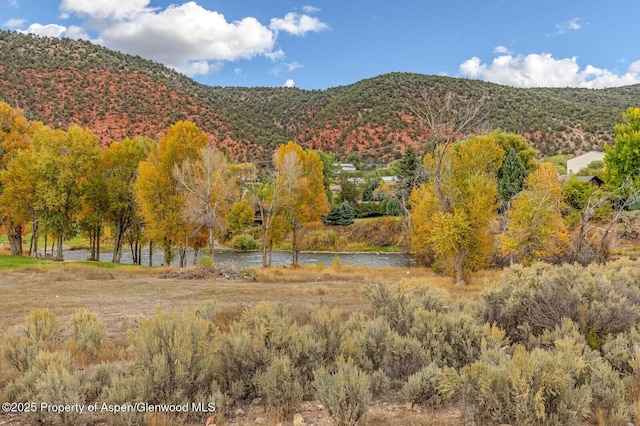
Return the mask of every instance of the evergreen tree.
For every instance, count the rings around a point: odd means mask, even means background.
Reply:
[[[333,226],[331,225],[346,226],[354,223],[355,213],[351,204],[347,202],[343,202],[338,206],[333,206],[326,217],[322,218],[322,221],[325,226]]]
[[[409,208],[408,203],[412,191],[427,180],[422,161],[411,146],[406,151],[402,159],[399,160],[394,167],[398,181],[396,185],[396,197],[399,202],[402,209],[406,214]]]
[[[508,204],[514,196],[522,190],[524,183],[524,181],[528,174],[527,170],[516,152],[514,148],[510,148],[506,157],[498,174],[498,187],[499,197],[504,206]]]

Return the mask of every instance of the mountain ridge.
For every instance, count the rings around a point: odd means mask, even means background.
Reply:
[[[354,151],[364,160],[387,162],[400,157],[407,146],[421,147],[425,134],[405,108],[406,102],[426,90],[451,91],[466,97],[487,99],[489,128],[522,134],[545,156],[562,153],[579,153],[601,148],[613,140],[615,124],[621,121],[624,110],[640,103],[640,85],[606,89],[552,88],[521,89],[476,80],[398,72],[391,73],[324,90],[305,90],[296,88],[240,87],[206,86],[153,61],[113,51],[86,41],[42,37],[0,30],[0,100],[23,110],[28,118],[59,128],[77,124],[93,130],[105,144],[128,137],[143,136],[160,137],[172,123],[185,119],[193,121],[209,135],[213,143],[226,150],[238,161],[270,162],[272,152],[280,144],[292,139],[304,147],[334,152],[341,158]]]

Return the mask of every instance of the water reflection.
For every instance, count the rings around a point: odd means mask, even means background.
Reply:
[[[339,260],[342,266],[393,267],[409,267],[413,265],[413,260],[411,256],[403,253],[345,253],[313,252],[313,253],[299,253],[299,264],[304,265],[330,265]],[[215,264],[239,268],[258,266],[262,265],[262,252],[246,252],[242,253],[225,250],[215,252]],[[272,266],[291,266],[292,256],[291,252],[272,252]],[[89,250],[65,250],[64,255],[65,260],[84,260],[89,259]],[[163,262],[163,255],[159,249],[153,252],[153,266],[160,266]],[[130,252],[124,251],[122,255],[121,264],[132,264],[132,257]],[[100,260],[109,262],[112,258],[112,253],[101,251]],[[149,252],[142,251],[142,265],[149,265]],[[188,265],[193,264],[193,253],[188,253]],[[178,266],[179,260],[177,258],[172,262],[172,266]]]

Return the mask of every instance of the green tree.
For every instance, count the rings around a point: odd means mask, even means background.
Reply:
[[[227,221],[228,221],[229,230],[234,233],[240,233],[249,227],[254,223],[255,215],[255,210],[245,198],[244,200],[237,201],[232,204]]]
[[[508,207],[512,198],[521,191],[524,185],[524,181],[527,175],[527,170],[516,152],[515,148],[510,148],[498,173],[498,187],[499,197],[504,206]]]
[[[464,284],[464,272],[484,267],[487,263],[494,244],[492,225],[497,216],[497,191],[496,174],[504,158],[504,152],[496,143],[492,136],[478,136],[457,143],[443,155],[437,154],[427,154],[423,160],[428,177],[440,173],[438,186],[432,179],[413,192],[411,199],[411,212],[412,228],[410,237],[412,250],[419,255],[426,256],[430,254],[452,272],[457,285]]]
[[[615,137],[613,146],[605,145],[605,155],[604,159],[605,167],[605,181],[611,188],[620,188],[628,179],[636,185],[640,174],[640,107],[630,108],[623,114],[624,123],[615,125]]]
[[[82,206],[82,197],[94,172],[98,167],[100,159],[100,151],[98,138],[89,130],[72,124],[67,131],[55,130],[45,127],[36,131],[33,136],[34,153],[37,159],[36,165],[40,178],[38,188],[38,198],[36,205],[46,223],[47,228],[57,236],[56,253],[56,259],[63,260],[63,238],[72,232],[77,224]]]
[[[322,219],[323,224],[329,226],[335,225],[340,226],[346,226],[354,223],[355,214],[353,208],[350,203],[345,201],[338,206],[332,206],[327,216]]]
[[[108,215],[113,228],[114,248],[112,262],[120,263],[125,236],[134,224],[139,221],[139,208],[135,193],[135,184],[138,174],[139,163],[145,159],[150,148],[155,142],[149,138],[140,137],[133,139],[126,138],[122,141],[115,142],[108,146],[102,153],[105,170],[106,183],[108,192]]]
[[[421,184],[426,183],[426,175],[424,169],[424,165],[413,148],[409,147],[402,158],[392,166],[397,178],[395,196],[399,202],[405,216],[409,214],[409,201],[412,191],[420,186]]]

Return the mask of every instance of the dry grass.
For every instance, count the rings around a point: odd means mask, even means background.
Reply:
[[[219,310],[219,318],[228,323],[238,318],[243,311],[261,301],[282,304],[294,319],[304,323],[310,309],[323,305],[342,309],[345,316],[356,310],[371,311],[362,286],[368,282],[404,282],[409,286],[417,287],[431,285],[447,289],[454,298],[477,298],[483,287],[500,278],[501,271],[485,271],[472,276],[467,286],[459,287],[452,283],[450,278],[437,275],[427,269],[346,267],[261,268],[255,269],[255,278],[230,280],[218,276],[197,280],[182,278],[161,278],[165,270],[158,268],[101,268],[84,264],[64,263],[3,271],[0,281],[0,291],[6,301],[0,313],[0,323],[3,335],[13,334],[23,326],[25,319],[34,308],[48,308],[65,322],[76,309],[83,307],[95,312],[106,326],[110,338],[122,336],[129,330],[135,329],[139,320],[150,316],[158,310],[179,311],[196,308],[203,301],[215,299]]]

